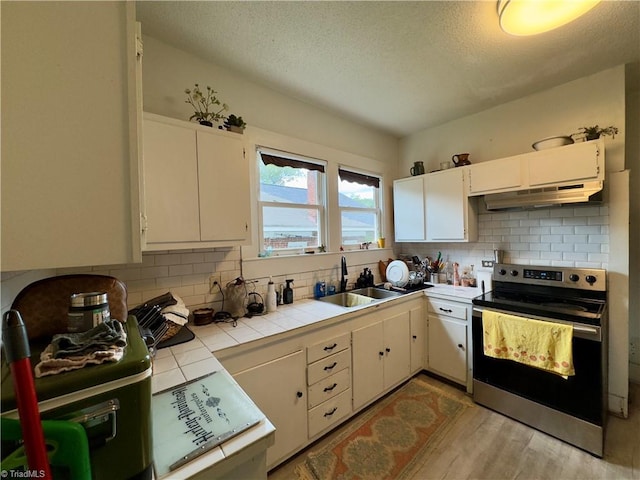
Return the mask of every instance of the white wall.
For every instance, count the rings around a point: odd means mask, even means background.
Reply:
[[[531,145],[536,141],[549,136],[569,135],[578,131],[579,127],[595,125],[606,126],[613,125],[622,129],[616,138],[606,137],[607,147],[607,171],[619,171],[624,169],[625,119],[625,69],[623,65],[536,94],[405,137],[400,143],[399,177],[407,176],[414,161],[424,161],[427,171],[438,169],[441,161],[450,160],[453,154],[469,152],[472,164],[533,151]]]
[[[187,120],[194,111],[185,102],[184,88],[192,88],[194,83],[199,83],[201,87],[209,85],[218,92],[218,97],[230,106],[229,113],[241,115],[248,125],[275,132],[394,165],[397,161],[398,151],[398,140],[389,134],[355,123],[253,82],[239,74],[172,47],[153,37],[143,36],[144,44],[143,70],[144,106],[145,111],[180,119]]]
[[[472,164],[532,151],[531,144],[537,140],[550,136],[567,135],[578,132],[579,127],[595,125],[605,126],[614,125],[621,129],[615,139],[606,138],[606,168],[609,178],[631,166],[625,155],[625,139],[627,132],[625,120],[626,95],[625,90],[625,65],[617,67],[466,117],[409,136],[401,140],[400,149],[399,172],[408,172],[414,161],[423,160],[428,171],[437,169],[440,161],[450,159],[454,153],[469,152]],[[626,416],[628,397],[629,362],[629,297],[628,293],[629,283],[628,241],[629,231],[628,219],[617,209],[614,215],[607,215],[607,221],[595,219],[608,228],[592,235],[604,235],[608,237],[602,244],[598,260],[609,272],[609,291],[615,293],[614,301],[610,302],[609,385],[611,409]],[[570,248],[570,256],[564,255],[554,260],[551,255],[542,255],[539,241],[532,242],[524,251],[512,247],[517,241],[508,242],[512,251],[507,253],[507,258],[511,257],[518,263],[552,264],[556,260],[579,266],[581,262],[588,263],[588,251],[579,251],[582,245],[587,249],[596,247],[580,240],[574,228],[568,243],[561,248]],[[467,247],[459,246],[455,252],[462,257],[477,258],[478,250],[476,245],[472,244]],[[616,192],[609,192],[611,182],[606,182],[605,197],[620,203],[620,189],[625,187],[624,182],[617,182]],[[617,251],[625,255],[611,256],[610,252]],[[622,201],[628,202],[628,189]],[[637,315],[632,321],[640,321]],[[640,267],[634,266],[635,273]]]

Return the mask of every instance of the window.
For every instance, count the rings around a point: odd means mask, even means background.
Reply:
[[[374,242],[381,236],[380,231],[380,177],[368,175],[340,168],[339,173],[339,202],[341,222],[341,231],[342,245],[346,246]]]
[[[298,251],[304,248],[315,248],[326,244],[324,228],[325,222],[325,166],[323,162],[265,149],[258,149],[260,187],[259,204],[262,251]]]

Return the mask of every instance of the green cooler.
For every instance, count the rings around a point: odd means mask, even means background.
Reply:
[[[127,342],[123,358],[118,362],[90,366],[77,370],[35,379],[35,386],[42,420],[66,420],[80,423],[85,429],[89,442],[92,479],[101,480],[111,480],[137,478],[152,478],[151,407],[151,361],[147,347],[140,335],[135,317],[129,316],[126,324]],[[18,415],[10,369],[3,356],[1,367],[1,417],[17,419]],[[47,344],[31,342],[31,362],[34,367]],[[2,458],[11,453],[11,444],[3,439],[2,448]]]

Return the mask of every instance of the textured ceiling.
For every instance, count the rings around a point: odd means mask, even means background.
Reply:
[[[349,2],[291,2],[143,1],[137,3],[138,20],[142,22],[144,33],[215,63],[237,71],[250,78],[283,93],[336,112],[355,121],[402,136],[464,116],[622,64],[640,60],[640,0],[604,1],[586,15],[559,29],[534,37],[511,37],[499,29],[495,1]]]

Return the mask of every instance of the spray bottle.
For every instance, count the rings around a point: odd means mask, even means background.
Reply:
[[[286,285],[283,292],[283,303],[285,304],[289,304],[293,303],[293,291],[291,287],[291,283],[293,283],[293,279],[288,279],[284,281],[286,281]]]

